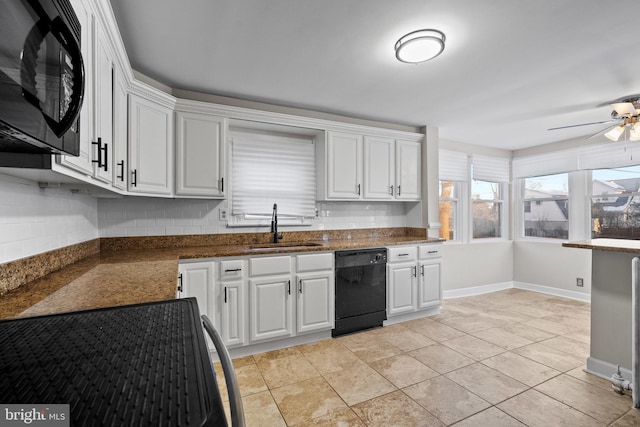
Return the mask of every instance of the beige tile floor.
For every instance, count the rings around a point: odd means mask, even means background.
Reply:
[[[589,350],[590,304],[528,291],[512,289],[479,296],[446,300],[439,315],[318,342],[245,357],[234,360],[248,427],[292,426],[495,426],[640,426],[640,410],[633,409],[630,395],[619,396],[613,393],[609,382],[583,372]],[[220,365],[215,365],[221,388],[225,387]],[[228,414],[226,391],[221,391]]]

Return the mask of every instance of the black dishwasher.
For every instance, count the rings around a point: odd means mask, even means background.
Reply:
[[[332,337],[382,325],[386,318],[386,270],[387,252],[386,248],[366,249],[335,251],[335,327],[332,331]]]

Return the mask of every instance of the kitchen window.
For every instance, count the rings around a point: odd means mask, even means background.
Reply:
[[[441,181],[439,183],[439,202],[440,222],[441,226],[440,231],[440,238],[448,240],[457,240],[460,227],[458,223],[459,219],[459,195],[460,189],[458,184],[453,181]]]
[[[491,238],[498,238],[503,237],[503,218],[504,206],[502,194],[501,184],[496,182],[473,180],[471,185],[472,201],[472,227],[474,239]]]
[[[591,230],[592,238],[613,238],[640,239],[640,166],[632,166],[612,169],[600,169],[592,171],[591,222],[592,226]]]
[[[277,133],[245,132],[234,132],[231,137],[231,194],[230,199],[231,215],[228,224],[238,226],[270,226],[274,203],[278,205],[278,218],[281,225],[304,225],[308,223],[309,218],[315,217],[316,180],[315,167],[315,150],[313,137],[285,135]]]
[[[523,235],[527,237],[535,237],[561,239],[567,239],[569,234],[569,173],[564,173],[524,178],[524,190],[522,207],[524,227]]]
[[[507,199],[510,176],[510,161],[506,158],[465,153],[442,149],[439,153],[440,180],[439,185],[440,237],[450,241],[468,242],[472,239],[503,238],[507,236],[508,225],[506,221],[508,217]]]

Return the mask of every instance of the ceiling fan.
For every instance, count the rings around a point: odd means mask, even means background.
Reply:
[[[621,99],[608,105],[614,110],[611,113],[611,120],[602,121],[578,124],[552,128],[547,130],[554,130],[584,126],[601,124],[616,123],[615,125],[606,128],[588,137],[587,140],[600,134],[604,133],[604,136],[613,141],[618,141],[620,137],[624,134],[627,128],[629,128],[629,141],[640,141],[640,96],[634,96]]]

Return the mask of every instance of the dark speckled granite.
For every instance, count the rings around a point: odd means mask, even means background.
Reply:
[[[34,280],[19,285],[0,297],[0,318],[36,315],[175,298],[179,259],[211,258],[215,257],[265,255],[280,253],[330,251],[355,248],[440,242],[440,239],[427,239],[425,229],[403,228],[389,229],[343,230],[312,232],[286,233],[281,245],[271,248],[263,248],[268,241],[269,233],[252,233],[223,235],[139,237],[99,239],[100,251],[96,254],[95,247],[98,241],[87,242],[86,247],[59,250],[65,262],[55,259],[55,251],[32,258],[26,265],[42,263],[47,265],[40,270],[51,272]],[[4,280],[22,280],[30,275],[19,271],[19,267],[24,260],[0,265],[0,277]],[[66,261],[74,258],[67,253],[79,253],[81,249],[87,252],[84,258],[70,263]],[[301,242],[315,242],[317,246],[286,246]],[[63,265],[56,272],[52,266]],[[260,246],[259,250],[252,249],[253,245]]]

